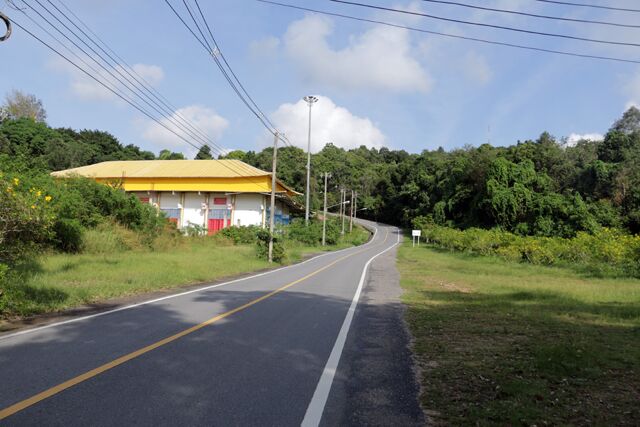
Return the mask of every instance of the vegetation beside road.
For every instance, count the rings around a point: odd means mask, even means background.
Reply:
[[[431,247],[412,248],[410,241],[401,246],[398,260],[405,302],[408,306],[407,319],[414,338],[414,350],[421,370],[422,404],[433,422],[452,425],[638,425],[640,421],[640,345],[640,281],[633,279],[595,278],[568,269],[510,262],[494,257],[479,257],[468,254],[447,252]]]
[[[494,256],[508,261],[553,266],[564,266],[582,272],[602,277],[633,277],[640,278],[640,235],[633,236],[618,229],[600,228],[592,233],[578,232],[576,236],[571,238],[535,236],[522,236],[498,229],[486,230],[475,228],[461,230],[435,225],[429,218],[419,217],[414,222],[414,229],[422,230],[424,239],[429,243],[448,250],[483,256]]]
[[[79,253],[48,252],[28,262],[20,264],[4,282],[3,293],[0,297],[0,318],[13,318],[58,311],[81,305],[105,302],[110,299],[216,280],[226,277],[260,270],[270,266],[265,259],[257,256],[255,237],[258,228],[232,228],[215,236],[186,237],[177,235],[166,235],[156,240],[153,248],[145,245],[136,233],[116,224],[105,224],[86,233],[83,239],[83,251]],[[335,250],[361,244],[367,241],[370,232],[357,225],[352,232],[339,237],[330,245],[323,247],[315,242],[304,242],[288,236],[284,241],[285,255],[282,264],[295,262],[311,254],[326,250]],[[236,241],[230,236],[244,234],[244,240]]]

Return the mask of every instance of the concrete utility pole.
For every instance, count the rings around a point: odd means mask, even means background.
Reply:
[[[352,189],[351,194],[350,213],[350,218],[349,233],[353,232],[352,231],[353,225],[355,203],[354,202],[354,192]]]
[[[357,191],[355,191],[353,200],[352,209],[353,209],[352,224],[355,222],[357,215]]]
[[[308,225],[309,221],[310,207],[310,161],[311,131],[311,116],[312,108],[313,104],[317,102],[318,98],[314,96],[305,96],[303,99],[306,101],[309,107],[308,139],[307,162],[306,192],[305,220],[305,225]]]
[[[326,238],[326,231],[327,209],[327,185],[328,179],[332,175],[326,172],[324,174],[324,206],[323,225],[322,242],[322,246],[325,246]]]
[[[274,135],[274,143],[272,165],[272,183],[270,205],[270,229],[269,227],[270,234],[268,252],[268,262],[271,263],[273,262],[273,242],[275,219],[275,195],[277,182],[276,179],[277,157],[278,141],[279,137],[279,133],[276,131]]]
[[[345,231],[345,226],[346,206],[346,189],[342,189],[341,200],[343,209],[342,210],[342,227],[341,234],[344,235]]]

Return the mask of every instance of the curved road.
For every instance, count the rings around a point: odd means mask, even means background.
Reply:
[[[401,238],[398,228],[368,223],[377,230],[372,240],[363,246],[317,256],[305,262],[230,282],[208,286],[128,307],[0,337],[0,425],[313,425],[422,425],[424,421],[417,400],[418,391],[413,372],[407,334],[403,325],[394,250]]]

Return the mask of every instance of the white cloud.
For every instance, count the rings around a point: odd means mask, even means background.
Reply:
[[[488,83],[492,77],[492,71],[485,57],[473,51],[469,51],[463,58],[463,65],[464,71],[468,78],[473,81],[482,85]]]
[[[229,124],[228,120],[220,116],[213,109],[198,105],[191,105],[177,110],[170,118],[161,119],[162,123],[171,130],[183,136],[188,140],[194,140],[175,124],[187,121],[214,141],[218,140],[227,128]],[[165,148],[185,152],[190,158],[197,150],[191,146],[174,134],[157,123],[150,120],[145,120],[142,132],[142,137],[153,144],[159,149]],[[202,145],[198,141],[197,145]]]
[[[358,89],[385,90],[395,92],[427,92],[431,86],[431,79],[413,54],[409,31],[380,26],[375,27],[362,34],[350,37],[349,46],[336,50],[330,46],[327,39],[333,31],[333,22],[325,17],[310,15],[292,23],[289,27],[283,39],[285,51],[307,79],[342,89]]]
[[[158,65],[136,64],[129,68],[119,64],[112,67],[107,67],[108,72],[99,67],[91,60],[87,58],[83,58],[85,62],[100,72],[96,73],[83,64],[78,64],[91,72],[96,78],[102,81],[115,90],[124,94],[130,95],[130,91],[123,84],[118,82],[119,79],[128,86],[138,85],[136,79],[153,87],[157,86],[164,79],[164,70]],[[60,58],[55,58],[49,64],[53,69],[68,74],[70,79],[70,89],[73,94],[81,99],[90,100],[98,100],[102,101],[107,100],[113,101],[119,99],[114,93],[70,64]]]
[[[331,142],[335,145],[347,149],[354,148],[364,145],[370,147],[381,147],[385,141],[385,136],[369,119],[356,116],[345,108],[337,106],[330,98],[319,96],[319,100],[312,108],[312,142],[311,151],[316,152],[322,149],[326,143]],[[307,146],[308,120],[308,105],[303,99],[294,104],[287,103],[282,105],[272,114],[272,118],[276,125],[287,137],[293,144],[306,150]]]
[[[600,141],[604,139],[604,135],[597,133],[592,133],[582,134],[572,133],[567,137],[566,142],[566,146],[574,146],[580,141],[585,140],[596,141]]]
[[[261,59],[267,57],[273,57],[279,49],[280,45],[280,40],[276,37],[270,36],[268,37],[254,41],[250,44],[249,49],[250,53],[252,57]]]

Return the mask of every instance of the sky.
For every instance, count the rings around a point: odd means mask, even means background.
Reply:
[[[535,139],[545,130],[558,138],[599,138],[630,105],[640,105],[640,65],[554,55],[466,41],[277,7],[252,0],[199,0],[224,56],[258,105],[294,145],[307,148],[308,108],[301,97],[311,94],[319,98],[312,111],[312,151],[318,151],[328,141],[345,148],[384,146],[416,153],[441,147],[450,149],[483,144],[510,145],[520,140]],[[163,0],[63,0],[66,5],[140,75],[175,107],[174,117],[186,117],[224,149],[260,150],[272,143],[270,135],[233,92],[211,58],[180,23]],[[125,144],[134,144],[156,153],[165,148],[193,155],[195,150],[103,88],[16,27],[10,39],[0,44],[0,97],[14,89],[34,94],[44,102],[49,126],[106,130]],[[580,53],[640,60],[640,48],[592,43],[484,28],[334,3],[326,0],[280,0],[286,3],[453,34]],[[362,0],[367,3],[447,17],[581,37],[628,42],[640,41],[640,28],[624,28],[549,20],[483,11],[417,0],[401,1]],[[561,17],[604,20],[628,24],[638,24],[640,13],[608,11],[550,4],[533,0],[460,0],[465,3]],[[44,24],[34,10],[48,16],[36,1],[53,10],[49,0],[13,0],[23,11],[17,11],[0,2],[0,10],[43,38],[50,40],[26,15]],[[613,0],[605,4],[633,8],[637,1]],[[170,0],[177,10],[184,11],[182,1]],[[171,127],[170,118],[161,121]]]

